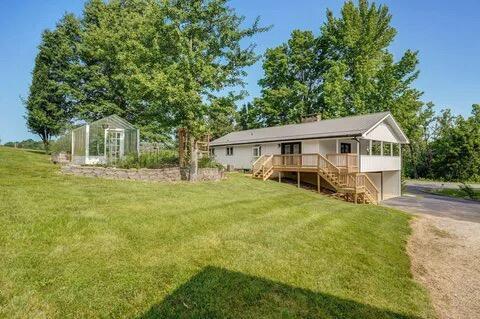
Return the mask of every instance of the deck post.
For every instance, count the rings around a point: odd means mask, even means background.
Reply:
[[[90,127],[88,123],[85,127],[86,127],[85,132],[85,163],[83,164],[89,164],[89,144],[90,140],[89,135]]]
[[[360,149],[361,145],[359,140],[358,139],[356,140],[357,144],[357,172],[360,172],[361,170],[361,163],[360,158],[361,154]]]
[[[281,182],[281,176],[282,172],[280,170],[278,173],[278,180],[280,184]]]
[[[70,160],[73,164],[74,148],[75,144],[74,143],[74,132],[72,129],[71,136],[71,153]]]
[[[300,171],[297,171],[297,187],[300,188]]]
[[[319,194],[321,190],[320,183],[320,174],[317,173],[317,190]]]
[[[355,189],[354,196],[354,203],[356,204],[359,202],[357,200],[358,196],[356,191]]]

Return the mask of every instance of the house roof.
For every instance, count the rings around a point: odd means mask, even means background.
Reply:
[[[291,140],[338,137],[347,137],[364,136],[382,122],[387,121],[395,132],[399,137],[401,143],[408,143],[408,139],[396,122],[390,112],[376,113],[324,120],[312,122],[271,127],[239,131],[230,133],[211,142],[210,146],[218,146],[240,144],[247,144],[265,142],[271,142]]]

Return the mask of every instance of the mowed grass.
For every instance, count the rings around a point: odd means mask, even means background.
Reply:
[[[474,194],[473,198],[469,197],[465,192],[460,189],[444,188],[440,189],[435,189],[430,191],[431,193],[439,195],[453,197],[466,199],[480,201],[480,189],[473,189]]]
[[[378,318],[431,318],[433,314],[425,291],[412,279],[405,245],[410,232],[407,215],[384,207],[350,204],[273,181],[263,182],[238,174],[231,174],[226,181],[193,184],[185,183],[169,184],[95,179],[61,175],[57,166],[50,164],[46,155],[0,147],[0,317],[27,318]]]

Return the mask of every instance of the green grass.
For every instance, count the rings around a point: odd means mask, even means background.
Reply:
[[[434,189],[430,191],[431,193],[439,195],[453,197],[467,199],[473,200],[480,201],[480,189],[475,189],[473,190],[474,194],[474,198],[469,197],[463,190],[459,189],[456,189],[445,188],[441,189]]]
[[[227,181],[196,184],[181,183],[170,184],[106,180],[61,175],[43,154],[0,148],[0,317],[33,318],[377,318],[432,318],[433,314],[425,291],[412,279],[405,247],[410,232],[408,215],[383,207],[349,204],[288,185],[254,180],[239,174],[230,174]]]

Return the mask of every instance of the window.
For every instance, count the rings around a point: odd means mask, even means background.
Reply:
[[[351,144],[349,143],[341,143],[340,152],[343,153],[351,153]]]
[[[226,155],[228,156],[232,156],[233,154],[233,147],[226,147]]]
[[[261,146],[254,146],[252,149],[253,157],[260,157],[262,155],[261,152],[262,154],[261,150]]]
[[[384,142],[383,145],[383,155],[386,156],[391,156],[391,143]]]
[[[396,143],[392,145],[393,147],[393,156],[399,156],[400,154],[400,144],[396,144]]]
[[[372,141],[372,149],[371,151],[372,155],[381,155],[381,142],[379,141]]]
[[[213,148],[208,149],[210,150],[210,155],[211,157],[215,156],[215,149]]]

